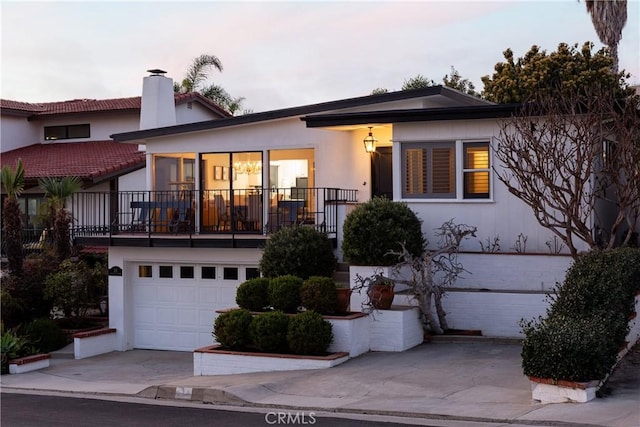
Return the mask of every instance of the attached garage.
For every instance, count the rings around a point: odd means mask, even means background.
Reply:
[[[235,297],[238,285],[249,278],[258,276],[258,268],[238,265],[140,262],[130,264],[129,275],[132,291],[132,343],[134,348],[164,350],[190,351],[213,343],[214,339],[212,335],[213,325],[217,310],[236,306]]]

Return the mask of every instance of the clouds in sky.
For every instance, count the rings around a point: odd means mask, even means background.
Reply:
[[[57,101],[78,98],[106,98],[138,96],[147,69],[162,68],[175,80],[180,80],[193,59],[203,53],[217,55],[223,63],[224,72],[213,71],[209,80],[223,87],[234,96],[245,96],[244,106],[257,112],[365,95],[375,88],[399,89],[405,79],[421,74],[438,82],[454,67],[481,90],[481,76],[492,73],[494,65],[503,59],[502,52],[509,47],[521,57],[534,43],[551,52],[561,42],[581,44],[589,39],[601,47],[583,3],[574,0],[525,2],[515,1],[430,1],[388,2],[370,1],[326,2],[304,1],[277,2],[217,1],[185,2],[148,1],[134,2],[1,2],[0,7],[2,35],[1,68],[1,98],[30,102]],[[628,19],[620,48],[620,66],[633,74],[632,82],[640,83],[640,2],[629,1]]]

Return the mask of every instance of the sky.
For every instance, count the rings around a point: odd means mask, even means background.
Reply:
[[[453,66],[481,91],[481,77],[492,74],[495,64],[504,60],[503,51],[509,48],[520,58],[535,44],[548,52],[555,51],[559,43],[580,44],[590,40],[601,47],[583,0],[527,1],[296,1],[197,1],[90,1],[44,2],[0,0],[0,98],[25,102],[49,102],[83,98],[100,99],[140,96],[146,70],[157,68],[167,71],[167,76],[180,82],[194,58],[205,53],[217,56],[223,64],[223,72],[211,71],[208,82],[220,85],[235,97],[245,97],[243,108],[258,112],[367,95],[377,88],[399,91],[404,81],[419,74],[440,83]],[[640,84],[640,0],[629,0],[628,17],[619,48],[620,68],[632,74],[631,83]]]

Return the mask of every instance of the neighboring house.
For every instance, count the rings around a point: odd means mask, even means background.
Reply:
[[[474,275],[463,279],[448,299],[450,327],[482,329],[488,336],[519,336],[518,319],[545,312],[544,292],[552,288],[570,263],[568,256],[482,254],[479,242],[499,237],[505,251],[522,234],[528,236],[528,251],[549,254],[546,245],[552,234],[537,224],[529,208],[506,190],[492,172],[492,144],[499,133],[499,121],[513,113],[513,106],[494,105],[443,86],[375,95],[168,127],[163,120],[172,115],[171,103],[159,104],[150,118],[140,112],[147,129],[111,135],[117,144],[146,147],[148,165],[145,182],[139,182],[135,191],[122,191],[103,202],[109,205],[100,221],[79,226],[104,225],[109,231],[78,234],[77,243],[109,245],[109,282],[110,326],[117,329],[117,350],[137,348],[189,351],[211,343],[215,310],[235,306],[236,287],[246,279],[257,276],[262,244],[274,230],[291,225],[312,226],[327,233],[334,241],[339,259],[343,218],[355,204],[376,195],[386,195],[405,202],[424,220],[423,231],[431,242],[435,241],[433,230],[449,219],[478,227],[478,239],[463,243],[465,267]],[[143,95],[158,101],[169,96],[150,90],[167,91],[172,85],[171,80],[157,73],[144,79]],[[366,152],[362,141],[371,133],[379,141],[373,153]],[[154,118],[162,120],[154,127]]]
[[[22,160],[25,171],[25,190],[20,200],[24,215],[23,224],[27,234],[39,235],[41,226],[37,218],[44,200],[42,191],[38,186],[38,179],[48,177],[58,178],[75,175],[81,179],[84,192],[122,191],[128,189],[138,188],[140,181],[144,181],[145,153],[138,146],[118,144],[109,139],[112,133],[140,130],[141,97],[98,100],[86,99],[44,103],[28,103],[0,99],[2,164],[14,167],[18,159]],[[214,103],[197,93],[170,95],[175,104],[175,113],[172,124],[183,124],[226,117],[230,115]]]

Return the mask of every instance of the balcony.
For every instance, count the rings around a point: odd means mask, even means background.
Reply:
[[[67,207],[72,213],[74,220],[71,231],[73,240],[77,245],[168,247],[261,247],[270,234],[284,227],[307,226],[316,228],[335,241],[339,224],[343,219],[339,219],[340,205],[357,202],[357,190],[330,188],[252,188],[228,190],[131,191],[125,192],[88,192],[76,193],[70,200]]]

